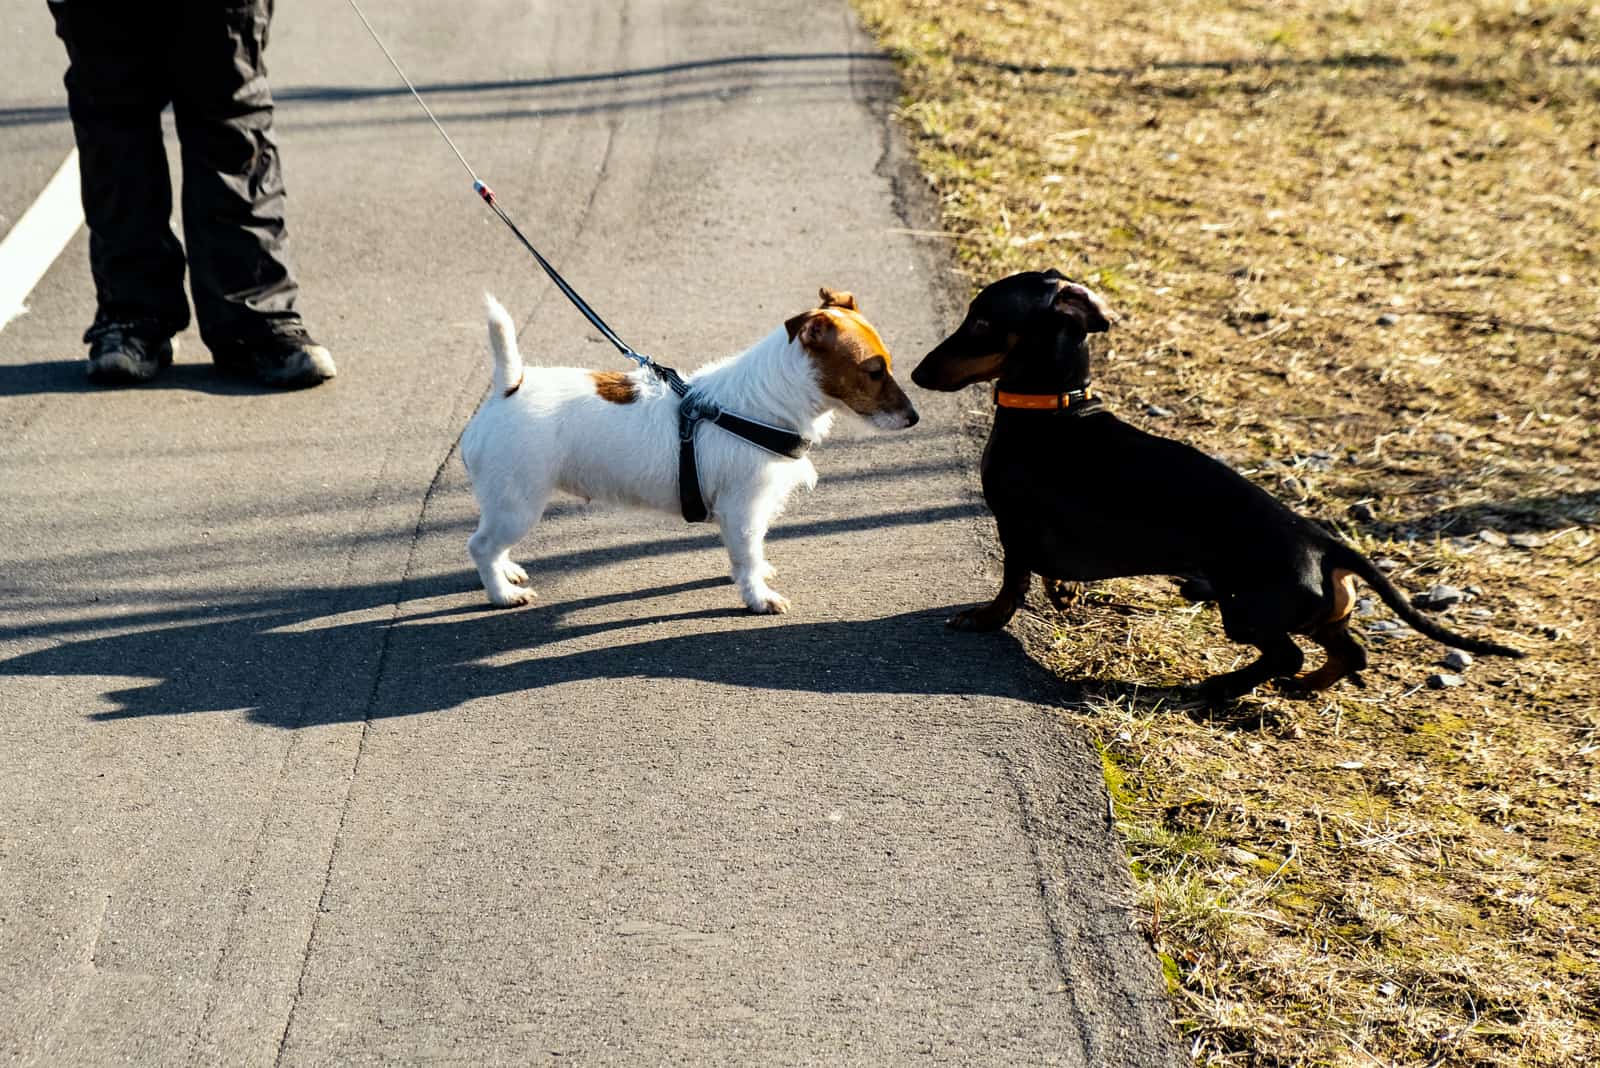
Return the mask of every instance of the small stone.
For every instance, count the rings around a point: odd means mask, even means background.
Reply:
[[[1378,633],[1386,633],[1396,631],[1400,629],[1400,624],[1393,620],[1377,620],[1368,625],[1369,632]]]
[[[1376,521],[1377,516],[1370,502],[1359,501],[1349,507],[1349,514],[1351,518],[1358,522],[1368,523]]]
[[[1474,598],[1482,596],[1484,592],[1482,588],[1475,585],[1468,585],[1463,588],[1464,592],[1470,597]]]
[[[1400,567],[1399,562],[1391,558],[1384,557],[1374,561],[1375,566],[1380,570],[1386,572],[1394,571]]]
[[[1505,547],[1508,543],[1506,536],[1495,530],[1489,528],[1485,528],[1478,531],[1476,536],[1479,540],[1496,547]]]
[[[1483,619],[1488,619],[1492,618],[1494,614],[1492,610],[1485,608],[1475,608],[1468,611],[1468,615],[1474,618]]]
[[[1429,676],[1426,681],[1429,688],[1438,689],[1456,688],[1465,685],[1465,680],[1461,675],[1438,673]]]
[[[1527,533],[1511,534],[1507,539],[1510,545],[1520,548],[1529,550],[1541,547],[1544,543],[1544,539],[1538,535]]]
[[[1224,855],[1233,863],[1243,866],[1248,866],[1257,862],[1260,858],[1255,854],[1247,850],[1237,847],[1227,847],[1224,851]]]
[[[1376,320],[1377,325],[1385,327],[1390,327],[1397,324],[1399,320],[1397,316],[1391,313],[1386,312],[1379,315]]]
[[[1157,418],[1170,418],[1175,414],[1172,410],[1153,404],[1146,404],[1144,410],[1147,415]]]
[[[1452,650],[1443,658],[1443,665],[1454,672],[1461,672],[1471,666],[1474,660],[1471,654],[1461,650]]]
[[[1460,602],[1465,598],[1466,594],[1461,590],[1451,586],[1440,584],[1433,587],[1415,599],[1413,603],[1419,607],[1437,609],[1441,609]]]
[[[1443,445],[1453,445],[1457,443],[1458,439],[1456,435],[1452,433],[1443,431],[1433,433],[1432,439],[1435,443]]]
[[[1361,597],[1356,601],[1355,611],[1356,615],[1363,617],[1372,616],[1378,611],[1377,603],[1372,597]]]

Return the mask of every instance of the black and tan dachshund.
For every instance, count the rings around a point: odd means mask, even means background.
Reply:
[[[1224,465],[1186,444],[1146,433],[1116,418],[1089,390],[1088,334],[1108,330],[1110,317],[1097,294],[1053,271],[1019,273],[989,285],[975,298],[959,328],[930,352],[911,375],[922,388],[947,391],[994,379],[996,412],[981,466],[983,493],[996,519],[1004,558],[1002,587],[991,603],[956,614],[948,624],[959,629],[990,630],[1004,626],[1022,602],[1034,573],[1042,575],[1054,599],[1063,584],[1152,573],[1182,577],[1189,597],[1217,600],[1227,637],[1260,649],[1260,658],[1238,670],[1204,680],[1201,694],[1212,701],[1236,697],[1269,680],[1291,677],[1300,689],[1322,690],[1366,666],[1366,652],[1349,632],[1356,576],[1365,581],[1408,624],[1438,642],[1477,653],[1521,657],[1514,648],[1453,634],[1421,615],[1367,558]],[[1304,659],[1294,635],[1307,635],[1328,653],[1324,666],[1299,675]]]

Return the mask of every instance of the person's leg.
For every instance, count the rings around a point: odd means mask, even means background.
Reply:
[[[284,187],[276,142],[272,135],[273,104],[264,59],[273,0],[179,0],[178,30],[169,45],[168,57],[183,164],[182,202],[192,290],[201,334],[219,365],[251,372],[274,385],[309,385],[334,375],[331,357],[310,339],[297,308],[298,289],[288,260]]]
[[[82,202],[90,237],[90,259],[97,300],[96,317],[84,340],[91,343],[91,375],[96,374],[96,357],[108,357],[99,377],[125,380],[147,378],[172,357],[168,338],[188,326],[189,310],[183,293],[184,253],[171,229],[171,190],[159,116],[168,101],[160,20],[145,11],[146,5],[84,0],[49,5],[70,63],[64,79],[78,151]],[[127,363],[108,350],[136,346]]]

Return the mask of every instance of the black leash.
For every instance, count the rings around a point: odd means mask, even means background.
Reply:
[[[478,175],[444,129],[355,0],[347,1],[420,107],[471,178],[474,191],[519,240],[566,298],[622,355],[647,368],[667,384],[679,398],[680,458],[680,497],[684,518],[690,522],[702,522],[709,516],[700,487],[695,452],[695,432],[700,422],[710,422],[770,453],[795,460],[803,456],[812,442],[794,431],[751,420],[723,410],[705,400],[691,396],[689,386],[675,369],[665,366],[627,345],[604,321],[527,238],[499,204],[494,192]]]

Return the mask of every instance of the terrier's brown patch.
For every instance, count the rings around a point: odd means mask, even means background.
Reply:
[[[817,366],[822,390],[860,414],[897,410],[908,406],[909,402],[892,378],[890,355],[876,331],[858,311],[835,304],[797,316],[787,323],[791,337],[799,337]]]
[[[634,381],[626,372],[606,371],[590,373],[595,383],[597,396],[616,404],[628,404],[636,400],[637,393]]]

